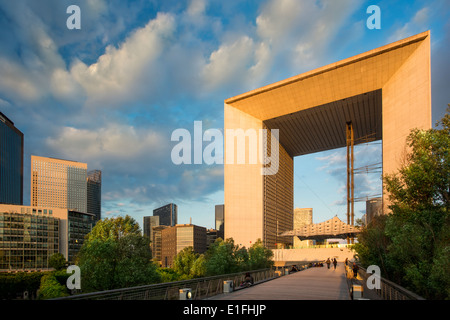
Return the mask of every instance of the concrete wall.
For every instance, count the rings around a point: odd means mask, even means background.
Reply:
[[[292,249],[279,249],[271,250],[275,253],[273,259],[275,262],[280,261],[293,262],[300,261],[304,261],[309,262],[326,260],[328,258],[336,258],[338,262],[344,262],[347,257],[349,261],[350,260],[354,259],[354,251],[345,247],[343,248],[314,248]]]

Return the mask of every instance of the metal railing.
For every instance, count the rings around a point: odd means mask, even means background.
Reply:
[[[238,273],[193,279],[140,286],[89,293],[81,294],[77,294],[66,297],[57,298],[52,300],[179,300],[179,290],[185,288],[190,288],[192,293],[192,299],[200,300],[219,294],[223,293],[223,285],[224,281],[233,281],[234,288],[238,287],[243,281],[247,272]],[[248,271],[251,275],[256,283],[272,279],[276,277],[274,268]]]
[[[385,300],[425,300],[424,298],[380,276],[380,289],[368,289],[366,283],[367,285],[367,279],[372,275],[369,273],[367,273],[366,269],[360,266],[359,266],[358,274],[361,279],[361,284],[363,285],[365,293],[368,297],[369,290],[371,294],[375,294],[378,299]],[[350,280],[349,285],[350,286],[352,282]],[[352,272],[350,268],[349,272]]]

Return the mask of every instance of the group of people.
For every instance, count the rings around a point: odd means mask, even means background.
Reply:
[[[331,263],[333,263],[334,267],[334,269],[336,269],[337,263],[337,262],[336,258],[335,258],[331,260],[330,259],[329,257],[326,261],[326,263],[329,270],[330,268]]]

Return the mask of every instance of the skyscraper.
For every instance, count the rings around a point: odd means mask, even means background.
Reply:
[[[23,165],[24,143],[24,136],[22,132],[15,127],[13,122],[0,112],[0,203],[15,204],[19,205],[23,204]]]
[[[86,213],[87,209],[87,164],[73,161],[42,157],[31,155],[31,205],[34,206],[64,208]]]
[[[162,225],[171,226],[175,226],[177,223],[177,205],[173,203],[171,203],[166,205],[159,208],[153,210],[153,216],[159,216],[160,218],[159,224]]]
[[[217,237],[219,237],[225,240],[224,237],[224,211],[225,209],[223,204],[221,205],[216,205],[215,208],[215,228],[217,231]]]
[[[101,220],[101,194],[102,174],[100,170],[92,170],[87,173],[87,213],[95,214],[95,221]]]

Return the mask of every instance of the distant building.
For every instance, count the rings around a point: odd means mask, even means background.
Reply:
[[[87,164],[73,161],[42,157],[31,155],[31,205],[43,207],[66,208],[76,211],[83,212],[87,212]]]
[[[216,205],[215,208],[215,228],[217,231],[217,237],[219,237],[225,240],[224,237],[224,232],[225,224],[224,217],[225,211],[225,207],[222,203],[222,205]]]
[[[299,229],[304,226],[307,225],[313,224],[313,209],[311,208],[295,208],[294,211],[294,219],[293,226],[294,230]],[[294,239],[293,244],[294,248],[303,247],[314,245],[314,240],[300,240],[298,237],[294,236]]]
[[[160,218],[160,222],[159,220],[160,225],[173,226],[177,225],[177,205],[172,203],[166,205],[159,208],[153,210],[153,216],[159,216]]]
[[[94,221],[94,216],[89,214],[82,213],[61,208],[37,207],[32,206],[10,205],[0,205],[0,271],[22,271],[45,270],[49,269],[48,260],[52,255],[59,252],[71,263],[75,263],[75,258],[81,247],[84,241],[85,236],[91,231]]]
[[[206,228],[190,224],[181,224],[162,230],[161,234],[162,248],[161,258],[162,258],[162,267],[168,267],[172,266],[173,260],[176,255],[186,247],[192,247],[194,252],[203,253],[207,250]]]
[[[152,259],[159,262],[159,265],[162,266],[162,231],[167,228],[171,228],[168,226],[163,226],[159,225],[159,226],[152,227],[152,236],[151,241],[152,255]]]
[[[159,226],[160,224],[160,217],[158,216],[145,216],[143,219],[143,235],[147,237],[152,241],[153,237],[153,228]]]
[[[23,204],[23,165],[24,143],[24,136],[22,132],[14,126],[13,122],[0,112],[0,203],[11,204],[15,204],[19,205]]]
[[[102,172],[99,170],[92,170],[87,173],[87,213],[94,214],[96,222],[101,220],[101,198],[102,176]]]
[[[366,216],[365,214],[366,222],[365,220],[366,225],[370,223],[375,216],[384,214],[383,213],[382,197],[379,197],[377,198],[370,199],[366,201]]]
[[[207,248],[209,248],[209,246],[215,242],[218,237],[219,239],[219,231],[215,229],[208,229],[206,230]]]

